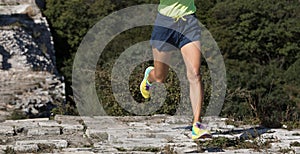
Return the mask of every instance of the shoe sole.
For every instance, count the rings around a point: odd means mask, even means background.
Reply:
[[[203,134],[203,135],[199,137],[199,139],[212,138],[212,135],[208,134]]]
[[[208,138],[212,138],[212,135],[210,134],[205,133],[203,134],[197,138],[196,138],[192,140],[204,139]]]
[[[142,90],[143,90],[143,85],[142,85],[144,80],[144,81],[147,75],[147,74],[149,75],[150,74],[150,71],[154,69],[154,67],[151,66],[149,67],[145,70],[145,73],[144,73],[144,78],[143,78],[143,81],[141,82],[141,84],[140,84],[140,91],[142,95],[146,99],[150,98],[150,97],[147,97],[142,93]],[[149,72],[149,73],[148,73]]]
[[[142,93],[143,89],[143,85],[144,79],[140,85],[140,91],[143,97],[146,99],[151,98],[146,96]]]

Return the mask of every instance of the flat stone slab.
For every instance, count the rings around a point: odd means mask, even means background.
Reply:
[[[68,146],[68,142],[65,140],[27,140],[23,141],[16,141],[16,145],[18,146],[21,145],[25,146],[23,145],[37,145],[41,144],[49,146],[55,145],[56,148],[66,148]]]
[[[13,14],[21,14],[25,12],[26,8],[27,8],[32,5],[26,4],[28,5],[24,4],[26,5],[21,5],[9,6],[1,7],[0,10],[0,14],[10,15]]]
[[[15,134],[14,129],[12,126],[0,125],[0,135],[11,136]]]
[[[20,123],[35,122],[47,121],[50,119],[48,118],[35,118],[33,119],[29,119],[15,120],[5,120],[4,124],[5,123]]]
[[[39,149],[38,145],[36,144],[29,144],[27,145],[16,145],[12,148],[17,152],[24,153],[36,153]]]
[[[33,128],[28,130],[27,135],[33,136],[48,135],[59,135],[61,134],[61,130],[60,127],[41,127],[37,128]]]

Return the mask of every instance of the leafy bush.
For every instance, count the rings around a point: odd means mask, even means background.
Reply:
[[[299,7],[300,3],[296,0],[287,1],[275,0],[268,0],[264,1],[256,0],[250,2],[241,0],[207,1],[201,0],[195,2],[198,8],[197,15],[201,22],[205,24],[218,43],[226,63],[228,85],[227,94],[222,112],[222,116],[232,117],[239,120],[255,119],[259,118],[262,124],[272,127],[279,127],[284,121],[299,121],[300,105],[300,82],[299,78],[300,62],[300,42],[299,38],[300,34]],[[72,99],[71,79],[73,59],[82,38],[95,23],[112,12],[133,5],[153,3],[157,4],[159,0],[139,0],[125,1],[111,0],[107,1],[101,0],[96,1],[78,0],[47,0],[44,12],[50,23],[54,38],[58,67],[67,80],[68,114],[75,114],[75,103]],[[95,75],[98,96],[101,100],[106,111],[109,115],[131,115],[124,109],[115,101],[111,85],[111,73],[114,64],[123,51],[136,43],[149,40],[152,28],[151,26],[143,26],[126,31],[114,38],[106,47],[98,62],[98,67]],[[171,69],[165,85],[167,92],[167,98],[163,105],[156,113],[174,114],[178,105],[181,90],[179,86],[178,75]],[[131,95],[138,103],[148,103],[140,97],[138,85],[141,81],[145,68],[153,63],[149,61],[138,65],[130,75],[129,88]],[[203,62],[203,77],[205,92],[205,108],[210,98],[211,84],[210,73],[204,60]],[[124,101],[129,100],[124,97]],[[185,100],[189,105],[189,100]]]
[[[286,74],[283,70],[276,67],[276,64],[271,64],[264,66],[257,64],[250,63],[244,62],[227,60],[227,64],[228,80],[228,85],[229,85],[226,103],[223,111],[224,115],[228,116],[235,117],[240,120],[244,120],[246,118],[258,117],[264,125],[271,127],[280,127],[282,122],[286,121],[297,120],[299,116],[299,110],[297,110],[296,102],[293,101],[293,97],[289,97],[289,93],[291,93],[291,91],[286,90],[286,87],[290,86],[286,79]]]

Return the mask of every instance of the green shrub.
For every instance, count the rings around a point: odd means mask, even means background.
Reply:
[[[227,93],[221,116],[230,117],[245,121],[260,120],[261,124],[271,127],[279,127],[283,122],[288,121],[292,122],[299,121],[300,103],[300,84],[299,76],[300,64],[299,27],[300,23],[298,19],[299,15],[298,9],[300,4],[297,0],[288,1],[272,0],[263,1],[255,0],[251,2],[239,0],[212,1],[208,2],[203,0],[195,2],[198,8],[197,15],[209,30],[217,42],[226,62],[227,80]],[[66,77],[67,91],[69,111],[64,114],[75,114],[76,106],[72,94],[72,67],[74,56],[83,37],[94,24],[110,13],[133,5],[153,3],[157,4],[159,0],[139,0],[114,2],[101,0],[97,1],[72,0],[68,1],[60,0],[47,0],[44,12],[48,19],[53,33],[57,58],[57,64],[62,74]],[[152,28],[150,25],[131,29],[124,32],[117,36],[107,45],[98,62],[97,70],[95,74],[97,91],[98,96],[106,112],[110,115],[132,115],[124,109],[115,101],[111,85],[111,76],[112,68],[117,59],[123,51],[136,43],[149,40]],[[178,106],[181,91],[177,75],[172,69],[165,84],[167,91],[167,98],[162,106],[156,113],[174,114]],[[129,84],[129,91],[136,102],[147,103],[140,95],[138,86],[141,81],[144,69],[153,63],[149,61],[137,66],[130,75]],[[209,102],[211,90],[210,74],[204,60],[202,68],[205,92],[204,99],[204,111]],[[184,100],[188,108],[189,100]],[[61,109],[54,111],[60,113]],[[125,102],[128,98],[123,98]]]

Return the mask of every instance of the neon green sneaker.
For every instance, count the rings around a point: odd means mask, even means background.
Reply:
[[[210,138],[212,137],[211,132],[204,127],[200,122],[197,122],[193,124],[192,129],[192,139],[195,140],[199,139],[200,138]]]
[[[144,78],[140,85],[140,91],[143,97],[146,99],[150,98],[150,91],[149,91],[151,86],[153,86],[148,82],[147,78],[148,79],[149,74],[151,71],[152,70],[155,68],[151,66],[149,67],[145,70],[144,77]]]

